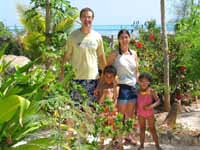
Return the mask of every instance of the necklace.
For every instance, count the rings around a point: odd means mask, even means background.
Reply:
[[[140,91],[140,92],[141,95],[145,95],[149,93],[146,91]]]

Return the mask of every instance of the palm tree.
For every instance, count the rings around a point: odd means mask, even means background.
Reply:
[[[170,101],[169,84],[169,59],[168,42],[166,30],[165,15],[165,0],[161,0],[160,2],[161,8],[161,18],[162,34],[163,47],[164,57],[164,83],[166,87],[164,93],[164,109],[165,111],[169,111],[170,109]]]

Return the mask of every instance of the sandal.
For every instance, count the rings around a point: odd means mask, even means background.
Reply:
[[[136,150],[144,150],[144,147],[140,147],[142,146],[138,147],[138,149]]]
[[[112,143],[114,150],[123,150],[124,148],[123,149],[123,144],[118,140],[120,139],[114,139],[112,142]]]
[[[160,146],[155,148],[158,150],[163,150]]]
[[[135,139],[131,136],[130,135],[126,138],[125,139],[125,144],[137,145],[137,143]]]

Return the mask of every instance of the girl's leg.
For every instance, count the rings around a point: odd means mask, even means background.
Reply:
[[[144,117],[138,116],[139,123],[140,129],[140,148],[144,148],[145,132],[146,128],[146,122]]]
[[[148,124],[148,126],[152,135],[153,139],[158,150],[160,149],[159,142],[158,141],[158,137],[156,131],[155,124],[155,120],[153,114],[152,116],[147,118]]]

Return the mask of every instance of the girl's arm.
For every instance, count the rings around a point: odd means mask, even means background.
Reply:
[[[151,92],[151,94],[153,98],[155,101],[152,105],[151,103],[151,108],[157,107],[160,103],[160,99],[155,91],[152,89]]]
[[[145,110],[151,109],[156,107],[160,104],[160,100],[158,96],[154,90],[150,89],[150,93],[152,97],[155,101],[154,103],[146,105],[144,107]]]

